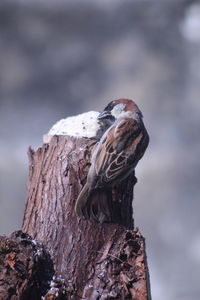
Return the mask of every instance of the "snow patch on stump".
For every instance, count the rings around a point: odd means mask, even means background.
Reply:
[[[78,137],[93,138],[97,137],[97,133],[100,129],[100,125],[97,119],[99,112],[94,111],[90,111],[85,113],[74,116],[68,117],[64,119],[62,119],[53,125],[51,129],[49,130],[48,134],[44,135],[43,138],[44,143],[49,143],[52,136],[57,135],[66,135]]]

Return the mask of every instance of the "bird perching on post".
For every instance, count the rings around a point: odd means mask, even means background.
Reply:
[[[102,113],[92,111],[58,121],[44,137],[44,145],[36,150],[29,149],[29,175],[28,196],[22,228],[24,232],[30,235],[45,246],[49,250],[54,262],[54,268],[57,275],[61,275],[64,280],[68,292],[68,287],[72,287],[65,297],[87,299],[107,298],[145,300],[151,300],[149,278],[144,239],[138,230],[134,229],[134,223],[132,205],[134,186],[136,182],[134,171],[139,160],[143,155],[147,147],[149,138],[143,123],[141,112],[132,100],[120,99],[111,102]],[[63,281],[55,291],[61,295],[63,285]],[[48,293],[44,299],[49,299]]]
[[[120,184],[132,173],[133,173],[138,162],[144,154],[149,142],[149,137],[143,122],[143,115],[134,101],[127,99],[118,99],[109,103],[103,111],[99,114],[98,119],[102,124],[109,124],[109,128],[105,131],[96,147],[91,158],[91,165],[88,172],[87,180],[76,201],[75,210],[78,216],[83,219],[94,220],[101,223],[106,222],[113,222],[113,209],[115,205],[112,189]]]

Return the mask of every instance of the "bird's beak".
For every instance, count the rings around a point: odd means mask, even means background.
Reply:
[[[107,111],[106,110],[102,111],[98,116],[97,119],[105,119],[113,117],[112,116],[110,111]]]

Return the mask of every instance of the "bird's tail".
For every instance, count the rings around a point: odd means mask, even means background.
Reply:
[[[111,222],[112,220],[112,208],[111,210],[112,195],[111,191],[103,189],[96,189],[91,191],[89,186],[86,184],[83,188],[78,197],[75,206],[75,210],[77,214],[80,218],[85,219],[94,220],[101,223],[106,222]]]

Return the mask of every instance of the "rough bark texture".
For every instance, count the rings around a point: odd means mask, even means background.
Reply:
[[[35,241],[28,235],[19,231],[13,233],[10,238],[4,236],[0,237],[0,300],[16,300],[20,299],[25,300],[27,299],[32,300],[41,299],[41,297],[46,291],[49,286],[48,282],[52,277],[54,273],[52,261],[49,254],[44,249],[44,247]]]
[[[22,229],[47,247],[53,259],[56,274],[61,275],[64,280],[55,280],[45,299],[126,299],[145,300],[150,299],[149,282],[144,240],[140,233],[133,230],[132,205],[133,186],[136,182],[134,174],[113,191],[118,200],[114,206],[116,210],[116,223],[108,224],[100,224],[82,220],[77,217],[74,212],[75,201],[86,179],[91,154],[96,142],[89,139],[55,136],[51,140],[49,144],[45,144],[35,152],[29,148],[29,157],[30,163],[28,197]]]

